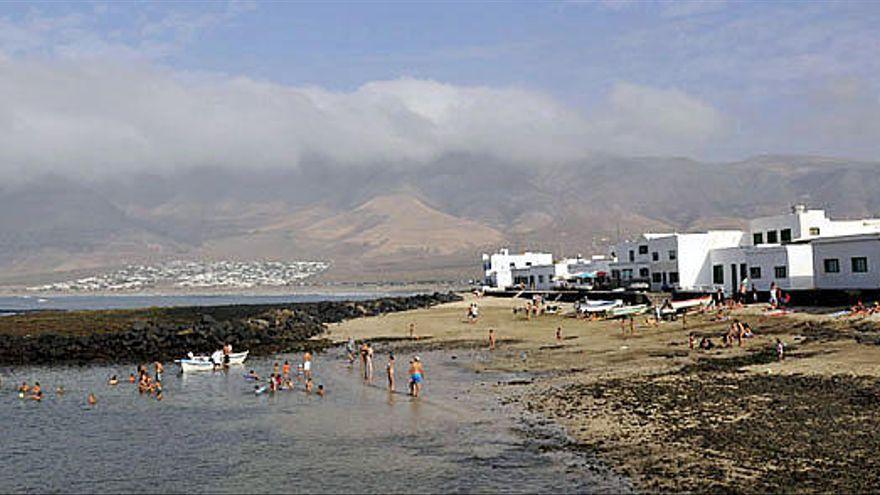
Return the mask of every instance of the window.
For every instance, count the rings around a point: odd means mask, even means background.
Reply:
[[[648,268],[640,268],[639,272],[639,276],[642,278],[648,278],[650,273]]]
[[[669,250],[668,253],[668,259],[671,261],[673,261],[677,259],[677,254],[676,250]]]
[[[635,257],[635,254],[633,250],[629,250],[628,257],[630,262],[633,262]]]
[[[792,238],[792,233],[791,229],[782,229],[780,232],[780,239],[782,243],[791,242]]]
[[[662,277],[660,272],[656,272],[652,274],[652,279],[653,283],[661,283],[662,281]]]
[[[659,252],[652,252],[652,261],[659,261]]]
[[[816,227],[810,227],[809,230],[809,234],[812,236],[819,236],[820,234],[820,228]]]
[[[713,284],[724,284],[724,269],[723,265],[713,265]]]
[[[759,266],[754,266],[749,268],[749,277],[754,280],[756,279],[760,279],[761,277],[761,267]]]
[[[675,284],[679,283],[679,273],[677,272],[669,272],[669,276],[668,279],[670,284]]]
[[[827,273],[840,273],[840,265],[838,259],[824,259],[823,261],[824,267],[824,271]]]
[[[632,279],[633,277],[633,270],[631,269],[623,269],[622,272],[622,279],[627,280]]]
[[[526,267],[530,267],[532,266],[532,262],[526,262],[525,265]]]
[[[538,275],[538,283],[543,284],[544,282],[544,276],[542,275]]]
[[[647,254],[648,252],[648,246],[646,245],[640,245],[638,248],[639,253],[640,255]]]
[[[767,243],[772,244],[774,244],[778,242],[777,235],[777,231],[773,230],[775,231],[767,231]]]
[[[854,257],[851,259],[852,269],[852,273],[864,273],[868,272],[868,263],[866,257]]]
[[[512,263],[509,263],[510,268],[516,268],[516,266],[514,262],[510,262]]]
[[[620,270],[614,269],[612,270],[611,271],[611,275],[612,279],[619,280],[621,275]]]
[[[783,279],[787,278],[787,267],[785,266],[775,266],[774,269],[774,274],[775,278],[779,279]]]
[[[763,234],[760,232],[758,232],[753,234],[753,245],[758,245],[763,244]]]

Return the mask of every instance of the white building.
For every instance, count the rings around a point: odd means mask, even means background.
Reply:
[[[514,288],[530,290],[552,290],[555,286],[555,265],[551,264],[547,265],[534,265],[522,268],[515,268],[511,270]]]
[[[752,246],[767,244],[780,244],[821,238],[861,234],[875,232],[880,232],[880,219],[836,220],[829,218],[824,210],[819,209],[811,210],[802,205],[795,205],[788,214],[758,218],[750,222],[750,235],[749,240]]]
[[[815,288],[820,289],[833,289],[840,290],[857,289],[861,290],[870,289],[880,289],[880,234],[875,233],[816,239],[813,243],[813,262],[815,273]]]
[[[538,253],[528,252],[521,254],[510,254],[508,249],[501,249],[497,253],[491,254],[482,254],[483,263],[484,277],[483,282],[484,286],[500,289],[504,289],[514,285],[513,274],[513,270],[527,268],[533,266],[549,265],[553,268],[553,256],[549,253]]]
[[[728,295],[737,291],[743,282],[749,290],[753,287],[759,291],[768,291],[772,282],[785,290],[805,290],[813,288],[813,263],[812,246],[807,241],[795,244],[748,246],[713,250],[710,257],[712,268],[712,285],[716,288],[723,288]]]
[[[617,262],[611,264],[612,278],[619,280],[621,284],[628,285],[635,281],[647,283],[652,290],[661,290],[665,288],[674,288],[682,290],[709,289],[712,284],[712,276],[710,254],[713,250],[740,246],[743,241],[744,232],[736,230],[718,230],[699,233],[644,234],[641,239],[618,244],[611,256],[617,255]]]

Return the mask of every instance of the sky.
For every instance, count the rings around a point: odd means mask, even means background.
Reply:
[[[505,160],[541,164],[575,160],[598,153],[644,156],[681,156],[713,161],[738,160],[761,154],[810,154],[868,160],[880,160],[880,2],[639,2],[355,2],[52,2],[0,3],[0,175],[53,171],[86,174],[123,173],[144,168],[171,170],[193,166],[292,167],[312,156],[344,164],[426,163],[447,153],[478,153]]]

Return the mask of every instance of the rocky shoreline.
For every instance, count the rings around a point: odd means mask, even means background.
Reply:
[[[132,362],[148,360],[168,360],[178,358],[186,352],[207,353],[216,350],[225,342],[231,343],[235,349],[249,349],[253,355],[258,355],[314,349],[327,343],[312,338],[322,334],[328,324],[356,318],[430,307],[439,304],[462,300],[455,293],[434,293],[405,297],[389,297],[363,301],[334,301],[269,305],[238,305],[207,307],[152,308],[139,310],[89,311],[48,311],[7,316],[0,319],[0,363],[7,365],[42,364],[83,364],[97,362]]]

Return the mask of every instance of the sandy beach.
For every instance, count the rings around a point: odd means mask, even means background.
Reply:
[[[757,334],[741,347],[689,350],[688,333],[711,337],[717,346],[730,321],[715,321],[715,315],[695,315],[656,326],[638,316],[632,332],[618,321],[588,321],[571,318],[571,305],[562,305],[563,313],[528,319],[512,310],[524,304],[523,300],[468,297],[463,301],[426,309],[352,320],[330,326],[328,337],[340,343],[349,337],[387,342],[403,353],[429,349],[485,348],[487,359],[474,365],[474,371],[514,371],[528,373],[533,379],[496,388],[501,401],[519,404],[523,410],[554,421],[564,427],[574,442],[564,447],[592,452],[643,490],[766,492],[791,491],[865,491],[880,488],[880,463],[874,454],[880,447],[880,332],[874,319],[836,318],[804,312],[771,316],[759,305],[738,310],[729,316],[749,322]],[[480,318],[475,324],[466,321],[467,306],[474,301],[480,305]],[[777,337],[786,344],[786,360],[779,362],[774,349]],[[488,329],[496,329],[497,350],[488,352]],[[415,339],[409,339],[409,324],[415,324]],[[561,327],[562,340],[556,340],[556,328]]]

